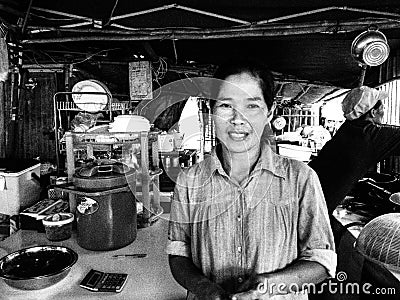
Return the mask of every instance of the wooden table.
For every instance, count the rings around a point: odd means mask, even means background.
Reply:
[[[0,243],[0,257],[12,252],[24,248],[36,245],[60,245],[68,247],[77,252],[79,257],[77,262],[72,268],[68,276],[52,286],[41,290],[33,291],[18,290],[6,285],[4,281],[0,279],[0,299],[42,300],[83,299],[124,299],[153,300],[157,299],[168,300],[178,300],[186,298],[186,291],[174,281],[169,269],[167,255],[164,251],[167,239],[167,220],[169,216],[165,214],[152,226],[138,230],[137,239],[129,245],[121,249],[110,251],[92,251],[84,249],[77,244],[75,231],[70,239],[60,242],[51,242],[46,239],[45,234],[27,230],[20,230]],[[91,268],[106,272],[120,272],[129,274],[127,283],[121,293],[108,293],[92,292],[80,287],[79,283]],[[147,258],[111,258],[115,254],[126,254],[129,253],[147,253]]]

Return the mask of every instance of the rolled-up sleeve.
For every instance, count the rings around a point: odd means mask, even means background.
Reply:
[[[307,178],[304,184],[300,189],[302,194],[299,206],[299,221],[298,225],[299,251],[299,260],[304,260],[317,262],[326,268],[327,272],[331,277],[335,276],[337,261],[337,257],[335,250],[334,239],[330,224],[326,205],[322,189],[318,178],[315,172],[310,169],[310,175],[303,178]]]
[[[171,203],[171,209],[168,233],[168,238],[167,245],[165,250],[167,254],[172,255],[176,255],[180,256],[191,257],[190,245],[191,241],[190,234],[190,219],[188,197],[188,191],[185,178],[186,177],[184,172],[181,172],[178,177],[175,187],[173,199]]]

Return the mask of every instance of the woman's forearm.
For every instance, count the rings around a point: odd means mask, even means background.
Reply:
[[[311,261],[299,261],[284,269],[270,273],[258,274],[246,281],[241,288],[239,293],[232,295],[232,299],[241,300],[255,299],[254,296],[258,299],[268,299],[275,295],[293,293],[299,292],[313,284],[317,284],[327,278],[328,274],[325,268],[319,263]]]
[[[213,282],[203,275],[201,271],[196,267],[191,259],[187,257],[169,255],[169,263],[172,274],[176,281],[182,286],[186,289],[195,294],[198,299],[213,299],[218,300],[229,299],[227,294],[220,286]]]
[[[300,260],[292,265],[282,270],[273,273],[265,274],[264,277],[267,283],[269,291],[268,291],[271,295],[282,294],[301,291],[306,287],[306,288],[310,285],[317,284],[328,278],[328,274],[325,268],[320,264],[316,262]]]

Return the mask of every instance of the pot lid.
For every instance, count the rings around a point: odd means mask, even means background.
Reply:
[[[128,173],[134,172],[134,170],[125,164],[120,162],[116,162],[111,160],[99,160],[101,161],[96,161],[86,166],[81,168],[76,171],[75,176],[81,178],[91,178],[96,179],[116,177],[124,177]]]

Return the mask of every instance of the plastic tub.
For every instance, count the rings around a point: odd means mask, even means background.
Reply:
[[[279,144],[278,146],[278,150],[280,155],[295,159],[306,162],[309,161],[311,156],[312,152],[311,148],[300,146],[288,144]]]
[[[47,216],[46,218],[42,220],[45,230],[47,239],[51,241],[60,241],[65,240],[71,237],[72,229],[72,222],[74,219],[74,215],[71,213],[58,213],[51,215]]]

